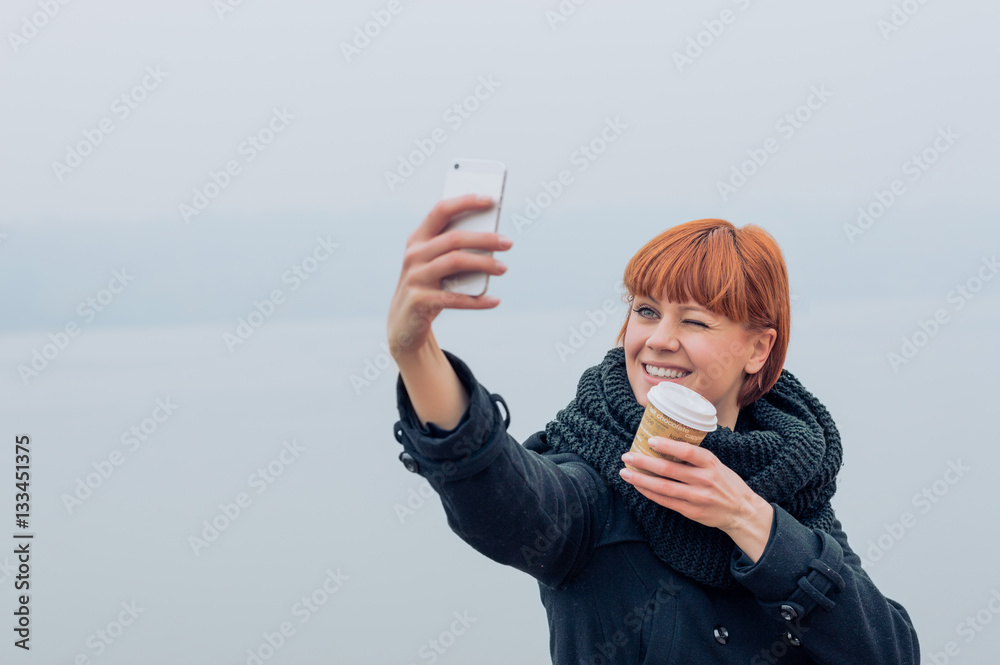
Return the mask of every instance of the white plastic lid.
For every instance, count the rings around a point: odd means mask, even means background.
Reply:
[[[709,432],[717,430],[717,411],[714,405],[694,390],[678,384],[665,381],[652,386],[647,394],[647,400],[663,413],[684,425],[700,431]]]

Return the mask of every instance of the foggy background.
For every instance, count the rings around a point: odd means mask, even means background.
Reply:
[[[1000,591],[994,568],[997,452],[995,426],[1000,229],[997,224],[997,6],[984,1],[799,3],[744,0],[700,4],[637,2],[277,2],[189,0],[157,4],[12,0],[4,4],[0,108],[0,392],[2,403],[0,596],[3,663],[247,663],[327,663],[468,663],[549,662],[547,622],[534,579],[483,557],[449,531],[439,499],[397,460],[395,367],[382,344],[407,237],[441,196],[446,164],[454,157],[498,159],[509,168],[499,231],[514,239],[505,274],[488,282],[501,305],[485,311],[445,310],[434,323],[435,336],[511,407],[510,433],[522,442],[572,399],[581,371],[603,359],[625,317],[619,285],[627,261],[647,240],[675,224],[710,216],[763,227],[779,241],[789,269],[794,319],[786,365],[830,410],[842,434],[845,460],[833,504],[854,549],[883,594],[902,603],[915,622],[923,658],[948,652],[952,662],[986,663],[1000,646],[990,602]],[[15,538],[31,531],[31,651],[14,648]],[[31,435],[30,529],[15,528],[14,437]],[[476,620],[440,654],[427,647],[453,625],[456,613]],[[552,184],[565,169],[573,181],[554,197]],[[608,123],[619,128],[610,143],[600,137]],[[227,525],[205,542],[210,522]],[[611,298],[614,314],[597,315]]]

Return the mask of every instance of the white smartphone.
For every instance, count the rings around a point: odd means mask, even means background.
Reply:
[[[471,194],[488,195],[494,200],[495,205],[486,210],[462,213],[454,217],[442,231],[458,228],[480,232],[497,232],[506,176],[506,166],[500,161],[459,158],[451,161],[447,170],[443,198],[450,198]],[[444,290],[478,297],[486,292],[489,276],[487,272],[458,272],[440,280]],[[460,251],[473,252],[492,256],[493,251],[466,248]]]

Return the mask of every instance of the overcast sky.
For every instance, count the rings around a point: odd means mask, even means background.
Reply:
[[[699,202],[707,213],[737,212],[754,201],[793,201],[842,206],[844,216],[899,174],[902,161],[932,142],[938,128],[950,126],[962,138],[947,162],[905,197],[908,210],[934,201],[990,204],[990,162],[996,143],[993,28],[997,10],[990,3],[969,1],[925,5],[895,32],[878,26],[891,18],[892,3],[851,1],[824,6],[744,0],[709,4],[587,2],[550,28],[556,2],[416,3],[403,0],[397,15],[386,12],[386,3],[247,2],[222,13],[208,0],[153,5],[109,0],[67,4],[27,41],[10,36],[30,32],[23,20],[41,10],[36,2],[17,0],[6,4],[2,146],[3,220],[117,220],[131,224],[178,219],[178,206],[230,159],[244,160],[239,144],[268,124],[274,108],[288,110],[289,124],[196,221],[229,212],[350,214],[377,209],[423,211],[440,188],[442,166],[453,155],[488,156],[508,163],[511,201],[515,205],[568,164],[572,151],[598,134],[606,118],[619,117],[627,129],[619,142],[560,206],[565,211],[607,205],[646,207]],[[781,148],[741,192],[723,203],[715,183],[772,135]],[[448,141],[395,192],[389,192],[383,173],[437,127],[445,128]],[[52,165],[108,117],[114,130],[61,182]],[[812,118],[792,135],[776,131],[775,123],[819,87],[830,92]],[[445,111],[474,92],[481,76],[497,85],[460,126],[442,119]],[[358,53],[344,51],[380,10],[392,20]],[[118,99],[145,81],[148,89],[132,106]]]
[[[690,219],[715,216],[768,228],[782,246],[801,305],[814,297],[861,298],[932,293],[979,261],[980,248],[996,247],[994,187],[997,140],[993,4],[973,1],[922,5],[915,15],[893,14],[893,3],[852,1],[823,6],[741,0],[711,4],[586,2],[564,17],[557,2],[427,3],[371,3],[182,1],[152,6],[112,0],[69,3],[49,18],[35,1],[8,2],[0,106],[1,296],[14,304],[2,325],[9,329],[57,326],[80,300],[106,282],[111,269],[129,266],[138,274],[132,304],[103,316],[97,325],[230,319],[230,308],[273,284],[326,233],[344,249],[289,311],[289,316],[377,315],[394,288],[405,239],[441,194],[445,163],[455,156],[501,159],[509,168],[500,230],[518,240],[507,261],[513,269],[494,288],[511,288],[508,308],[545,306],[538,294],[557,287],[567,303],[586,306],[614,289],[629,256],[660,230]],[[571,182],[534,221],[524,215],[560,172],[568,171]],[[930,279],[922,266],[944,252],[956,261]],[[879,195],[889,208],[858,231],[859,206],[879,212]],[[362,276],[365,288],[344,289]]]

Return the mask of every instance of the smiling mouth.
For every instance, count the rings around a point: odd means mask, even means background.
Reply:
[[[668,370],[647,364],[643,364],[644,371],[647,376],[653,379],[663,379],[672,380],[682,379],[693,373],[680,370]]]

